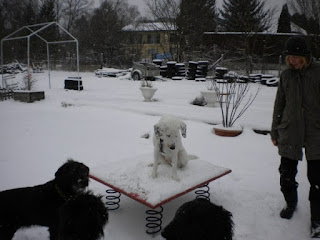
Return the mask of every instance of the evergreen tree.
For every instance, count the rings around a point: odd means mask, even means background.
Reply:
[[[38,6],[36,1],[32,0],[28,0],[25,4],[26,5],[23,9],[23,13],[22,17],[23,23],[24,25],[28,25],[35,24],[37,21],[37,12]]]
[[[52,22],[57,21],[57,18],[55,8],[55,0],[42,0],[41,3],[40,10],[38,18],[38,20],[40,23],[43,22]]]
[[[302,29],[303,29],[309,34],[319,34],[320,30],[319,22],[320,21],[313,17],[308,18],[305,14],[303,14],[295,13],[292,17],[292,22],[294,23]]]
[[[280,33],[290,33],[291,31],[291,14],[290,16],[287,4],[284,4],[279,18],[278,21],[278,27],[277,32]]]
[[[320,32],[320,30],[319,21],[313,17],[312,17],[308,19],[309,33],[314,34],[319,34]]]
[[[118,14],[121,12],[115,7],[117,6],[113,1],[106,0],[101,4],[100,8],[96,8],[90,21],[90,35],[92,39],[92,48],[94,52],[98,54],[103,53],[105,58],[104,60],[109,64],[114,61],[117,56],[122,55],[118,52],[121,47],[121,44],[123,40],[122,33],[123,35],[122,29],[125,25],[121,20]]]
[[[185,41],[185,50],[192,51],[197,50],[201,47],[203,33],[210,31],[215,31],[216,27],[216,0],[196,0],[198,1],[190,0],[181,0],[180,9],[180,13],[177,18],[177,23],[178,29],[183,37]]]
[[[4,38],[7,34],[7,28],[5,24],[6,17],[5,16],[5,10],[3,1],[0,1],[0,39]]]
[[[270,18],[272,11],[266,8],[264,0],[223,0],[222,10],[219,11],[222,17],[221,24],[225,31],[230,32],[262,32],[269,29],[270,25]]]

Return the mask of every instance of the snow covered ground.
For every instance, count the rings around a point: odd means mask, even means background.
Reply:
[[[32,75],[37,79],[36,89],[45,91],[45,100],[32,103],[25,103],[9,100],[0,102],[0,147],[0,190],[41,184],[52,179],[56,170],[70,157],[89,166],[108,165],[118,160],[121,166],[121,159],[133,158],[138,155],[153,151],[152,138],[146,139],[141,136],[147,133],[152,134],[153,126],[159,119],[162,114],[173,114],[183,119],[187,125],[187,138],[183,139],[183,144],[187,151],[213,164],[232,169],[232,173],[210,183],[211,201],[232,212],[235,224],[235,240],[302,240],[309,239],[309,211],[308,192],[309,186],[306,176],[306,161],[300,163],[297,178],[300,184],[298,209],[292,220],[284,220],[279,217],[279,211],[283,208],[284,201],[279,189],[279,179],[278,172],[279,158],[276,147],[271,144],[269,135],[256,134],[253,129],[270,130],[272,110],[276,89],[264,86],[253,104],[237,123],[244,127],[244,131],[240,136],[233,138],[219,137],[212,133],[213,124],[221,123],[220,109],[195,106],[188,103],[205,90],[205,83],[187,80],[177,81],[156,81],[154,85],[158,88],[153,102],[144,102],[139,89],[139,83],[125,78],[98,78],[92,73],[81,73],[85,91],[64,90],[64,79],[75,74],[64,72],[51,72],[51,89],[49,89],[47,72]],[[159,234],[153,237],[145,233],[145,212],[148,208],[142,204],[122,195],[120,209],[109,213],[110,220],[105,229],[105,240],[134,240],[163,239]],[[180,205],[196,197],[193,191],[164,205],[163,226],[167,225]],[[18,231],[15,236],[14,240],[32,240],[48,239],[47,228],[37,227]],[[106,186],[92,180],[89,186],[96,194],[105,194]],[[253,83],[250,90],[254,91],[259,86]]]

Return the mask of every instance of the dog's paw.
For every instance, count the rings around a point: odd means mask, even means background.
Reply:
[[[199,157],[195,155],[189,154],[188,156],[188,160],[195,160],[199,159]]]
[[[152,178],[156,178],[157,177],[157,173],[156,172],[152,172],[152,176],[151,174]]]

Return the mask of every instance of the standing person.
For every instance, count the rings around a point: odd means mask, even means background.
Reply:
[[[280,187],[287,205],[280,211],[280,216],[285,219],[290,219],[293,215],[297,205],[298,199],[297,191],[298,185],[296,178],[298,161],[303,159],[303,148],[305,153],[305,157],[307,161],[307,176],[310,183],[309,197],[311,214],[311,238],[320,238],[320,65],[312,60],[312,55],[304,38],[300,36],[289,37],[286,43],[285,48],[287,70],[282,71],[274,105],[273,119],[271,131],[271,139],[273,144],[278,147],[278,152],[281,157],[281,161],[279,169],[280,175]]]

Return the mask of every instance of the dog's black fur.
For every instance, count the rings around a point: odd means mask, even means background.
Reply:
[[[59,208],[68,200],[72,197],[81,193],[88,186],[89,178],[89,168],[83,164],[69,159],[66,163],[59,168],[55,174],[55,178],[45,184],[32,187],[13,189],[0,192],[0,240],[10,240],[18,229],[22,227],[26,227],[34,225],[45,226],[49,227],[50,237],[51,240],[56,239],[57,235],[57,231],[59,214]]]
[[[186,203],[181,206],[177,211],[173,220],[164,229],[161,234],[165,239],[170,240],[193,240],[197,239],[206,240],[231,240],[233,235],[233,227],[232,214],[220,206],[216,206],[216,205],[207,200],[202,198],[199,198],[192,201]]]
[[[107,209],[101,199],[101,196],[94,196],[91,192],[87,192],[70,199],[60,209],[59,225],[58,232],[59,240],[96,240],[103,236],[104,236],[103,229],[108,220],[108,214]]]

